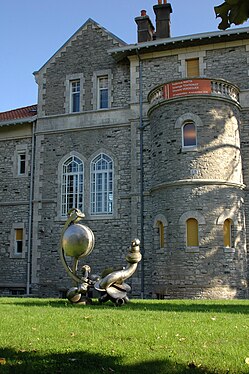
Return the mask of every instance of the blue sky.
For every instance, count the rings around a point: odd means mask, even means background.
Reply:
[[[157,0],[72,0],[2,0],[0,6],[0,32],[1,44],[0,67],[0,112],[37,103],[37,87],[32,73],[40,68],[71,36],[74,32],[84,24],[87,19],[91,18],[127,43],[135,43],[137,34],[134,18],[140,15],[140,10],[145,9],[154,24],[153,5],[157,4]],[[215,18],[213,6],[221,4],[224,0],[170,0],[173,10],[171,18],[171,36],[177,36],[186,35],[217,30],[219,19]],[[248,26],[247,22],[242,26]]]

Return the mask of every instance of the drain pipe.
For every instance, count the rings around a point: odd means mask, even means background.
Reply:
[[[30,168],[30,185],[29,206],[29,210],[28,231],[28,238],[27,259],[27,266],[26,295],[29,296],[30,294],[30,286],[31,264],[31,249],[32,231],[33,209],[33,195],[34,177],[34,173],[35,151],[35,138],[36,124],[36,120],[35,120],[32,125],[32,142]]]
[[[139,119],[140,141],[140,232],[141,230],[140,237],[140,250],[142,255],[141,264],[141,297],[143,300],[144,296],[144,256],[145,252],[144,247],[144,181],[143,148],[143,132],[144,128],[143,123],[143,99],[142,78],[142,74],[143,70],[142,61],[137,48],[136,52],[139,62]]]

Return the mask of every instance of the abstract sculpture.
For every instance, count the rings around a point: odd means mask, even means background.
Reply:
[[[137,238],[132,241],[131,246],[126,257],[128,265],[124,268],[114,271],[110,271],[101,276],[97,275],[91,275],[91,268],[87,265],[81,266],[81,276],[79,276],[78,271],[79,260],[89,255],[93,250],[95,241],[93,231],[87,226],[78,222],[86,216],[79,209],[73,208],[68,213],[68,218],[63,228],[60,247],[60,257],[65,270],[75,283],[74,287],[70,288],[67,293],[67,297],[70,302],[85,304],[91,303],[91,299],[88,295],[93,288],[99,292],[99,302],[102,303],[111,300],[116,306],[120,306],[129,301],[127,294],[132,289],[124,281],[133,275],[137,268],[137,266],[142,257],[140,251],[140,242]],[[73,257],[73,264],[72,269],[67,263],[65,255]]]

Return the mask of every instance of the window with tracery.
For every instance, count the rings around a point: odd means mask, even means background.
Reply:
[[[113,212],[113,160],[107,155],[101,152],[91,163],[91,214],[112,214]]]
[[[84,183],[84,167],[83,163],[79,158],[75,156],[71,156],[63,163],[62,168],[62,186],[61,184],[62,191],[61,195],[62,199],[62,214],[64,217],[67,213],[71,208],[77,208],[83,211],[83,205]]]

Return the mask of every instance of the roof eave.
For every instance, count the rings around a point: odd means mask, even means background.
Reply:
[[[17,125],[18,125],[26,123],[31,123],[36,121],[37,119],[37,115],[34,116],[17,119],[10,120],[0,121],[0,127],[6,126]]]
[[[128,45],[124,47],[114,48],[108,51],[116,61],[119,61],[130,55],[134,55],[138,53],[147,53],[156,50],[160,50],[160,48],[174,49],[178,47],[182,47],[207,44],[218,42],[226,41],[229,37],[231,41],[238,38],[243,39],[249,38],[249,27],[245,28],[237,28],[224,31],[219,31],[204,33],[190,35],[184,36],[161,39],[140,43]]]

